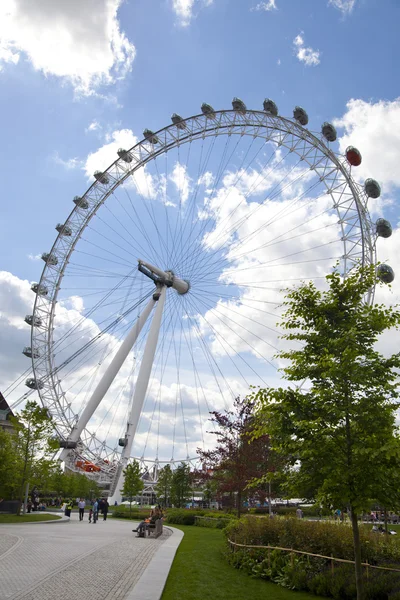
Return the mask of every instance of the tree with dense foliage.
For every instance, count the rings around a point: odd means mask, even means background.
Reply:
[[[163,468],[159,470],[158,474],[157,483],[155,487],[155,491],[157,499],[164,507],[168,507],[170,504],[171,492],[172,478],[173,474],[171,468],[172,467],[168,464]]]
[[[13,499],[17,496],[18,486],[18,482],[15,476],[19,462],[17,450],[13,434],[4,429],[0,428],[0,498]]]
[[[14,428],[12,435],[13,442],[17,456],[14,475],[19,492],[20,506],[23,500],[26,486],[40,485],[42,481],[47,479],[55,463],[53,457],[58,446],[52,437],[54,431],[52,419],[46,408],[41,407],[34,401],[28,401],[23,410],[18,414],[10,418]]]
[[[274,389],[261,389],[252,395],[258,406],[258,426],[255,434],[262,437],[268,431],[275,449],[294,458],[291,476],[292,491],[302,497],[304,490],[315,490],[315,500],[327,506],[348,508],[352,525],[358,600],[363,599],[362,582],[361,551],[358,523],[358,516],[370,506],[371,499],[375,499],[384,506],[400,506],[400,444],[395,419],[395,412],[399,405],[398,370],[400,366],[400,353],[385,358],[377,349],[376,343],[380,334],[391,328],[399,328],[400,313],[396,308],[369,304],[364,301],[376,282],[375,267],[357,268],[343,280],[336,271],[326,277],[328,288],[322,292],[312,283],[305,283],[287,293],[282,324],[286,331],[283,338],[294,343],[291,350],[280,351],[279,357],[290,362],[282,370],[287,381],[306,384]]]
[[[213,410],[211,420],[218,426],[218,430],[214,432],[217,437],[217,446],[211,450],[197,450],[204,467],[205,479],[212,478],[219,497],[228,494],[233,498],[235,496],[238,516],[240,516],[246,492],[256,497],[264,490],[265,480],[248,492],[247,488],[253,479],[260,479],[268,472],[274,468],[271,458],[269,439],[268,435],[261,435],[256,439],[251,439],[250,434],[254,421],[254,402],[246,398],[242,400],[238,397],[234,400],[233,410],[222,413]]]
[[[185,507],[186,503],[190,500],[191,494],[191,477],[189,465],[182,463],[173,471],[171,486],[171,501],[174,506],[178,508]]]
[[[120,490],[121,494],[129,500],[130,504],[130,516],[131,514],[131,505],[134,497],[141,492],[144,486],[144,483],[141,477],[140,470],[140,465],[135,459],[132,463],[128,464],[126,468],[123,470],[124,478],[124,484],[122,490]]]

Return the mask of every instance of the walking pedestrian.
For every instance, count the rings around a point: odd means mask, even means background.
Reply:
[[[73,504],[72,500],[69,500],[66,505],[65,508],[64,512],[65,516],[69,517],[70,519],[72,508],[73,508]]]
[[[84,517],[85,502],[83,498],[80,498],[79,503],[78,501],[79,515],[79,520],[82,521]]]
[[[99,504],[97,498],[93,504],[93,523],[95,524],[98,518],[98,510]]]
[[[92,521],[93,511],[91,506],[89,510],[89,514],[88,518],[90,524]]]
[[[107,518],[108,511],[109,509],[109,504],[107,499],[105,499],[103,505],[103,520],[105,521]]]

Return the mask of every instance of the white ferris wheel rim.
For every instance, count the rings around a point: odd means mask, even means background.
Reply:
[[[154,159],[172,149],[191,142],[209,137],[228,135],[250,136],[264,139],[285,147],[305,161],[311,170],[321,171],[321,179],[331,197],[341,223],[345,275],[355,263],[371,264],[375,262],[375,243],[367,207],[367,197],[363,189],[352,179],[349,167],[330,148],[321,138],[293,120],[261,111],[246,110],[245,114],[232,110],[215,111],[213,119],[202,114],[183,119],[184,129],[172,124],[156,132],[157,144],[145,138],[128,150],[132,162],[118,158],[103,172],[108,182],[95,181],[81,197],[88,202],[89,207],[86,212],[76,205],[63,225],[71,229],[71,234],[68,238],[59,233],[49,253],[58,257],[56,266],[46,262],[38,286],[46,286],[48,293],[46,297],[36,294],[33,312],[34,318],[39,316],[43,324],[40,328],[31,326],[31,347],[40,350],[40,357],[32,356],[33,376],[45,384],[38,391],[42,402],[54,417],[58,435],[66,440],[75,422],[75,416],[56,377],[57,373],[52,354],[54,313],[63,276],[70,258],[86,227],[111,194],[138,170]],[[324,171],[327,160],[336,173],[345,180],[350,191],[346,199],[335,205],[333,185]],[[81,452],[96,462],[96,451],[87,451],[89,444],[96,437],[86,427],[81,437],[82,443]],[[108,448],[107,453],[111,463],[119,460],[115,449]],[[94,447],[105,449],[105,442],[97,439]],[[352,218],[351,235],[346,228]],[[167,462],[155,460],[157,464]],[[324,163],[320,163],[322,156]]]

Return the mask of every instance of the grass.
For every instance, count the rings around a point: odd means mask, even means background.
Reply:
[[[28,522],[39,522],[43,521],[56,520],[60,518],[59,516],[50,514],[29,514],[17,516],[17,515],[4,514],[0,514],[0,524],[18,523],[22,524]]]
[[[179,547],[169,574],[161,600],[175,600],[179,598],[186,600],[203,600],[209,598],[216,600],[241,600],[248,598],[255,600],[315,600],[316,596],[303,592],[293,592],[266,581],[252,578],[245,573],[230,566],[223,557],[224,543],[223,535],[221,530],[190,526],[172,525],[185,534]]]

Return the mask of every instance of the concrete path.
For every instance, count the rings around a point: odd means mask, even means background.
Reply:
[[[0,600],[110,600],[158,600],[161,596],[169,570],[183,534],[177,529],[164,527],[164,534],[156,540],[153,536],[138,539],[132,530],[136,525],[131,521],[109,519],[105,522],[101,519],[95,524],[88,524],[87,515],[81,523],[74,513],[70,521],[54,521],[16,525],[0,525]]]

